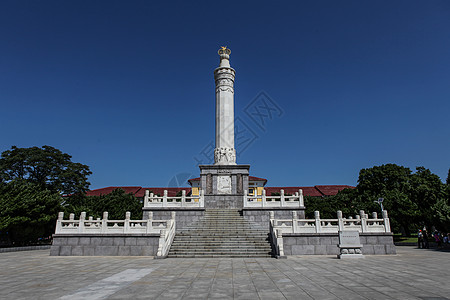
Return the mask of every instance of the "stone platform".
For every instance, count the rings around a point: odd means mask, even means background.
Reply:
[[[259,258],[183,259],[154,260],[148,257],[63,257],[49,256],[49,250],[0,253],[0,264],[2,268],[0,275],[0,298],[5,300],[14,299],[87,299],[286,299],[406,299],[410,300],[439,299],[449,299],[450,289],[449,285],[450,253],[431,249],[419,249],[412,247],[398,247],[398,255],[382,256],[367,256],[362,260],[340,260],[333,256],[297,256],[282,260]],[[424,265],[428,271],[424,273]]]

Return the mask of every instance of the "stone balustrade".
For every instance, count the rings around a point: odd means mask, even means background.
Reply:
[[[157,253],[156,258],[165,258],[167,257],[175,236],[176,227],[175,216],[176,218],[175,212],[171,212],[171,219],[169,223],[167,224],[167,228],[160,231],[160,235],[158,249]]]
[[[324,233],[336,233],[347,230],[357,231],[360,233],[391,233],[389,218],[386,210],[384,210],[382,218],[378,218],[376,212],[372,212],[372,218],[368,218],[368,216],[362,209],[359,214],[354,218],[344,218],[341,211],[337,211],[337,219],[321,219],[319,211],[315,211],[315,219],[297,219],[297,212],[292,212],[292,219],[275,219],[273,211],[270,214],[270,225],[275,233],[280,229],[282,233],[303,233],[307,234]]]
[[[252,196],[248,195],[248,191],[244,191],[244,208],[304,208],[304,201],[303,192],[301,189],[292,196],[285,195],[284,190],[280,190],[280,196],[266,196],[266,190],[263,190],[261,195]]]
[[[182,195],[178,197],[168,197],[168,191],[164,190],[163,196],[158,196],[153,194],[146,190],[144,198],[144,208],[175,208],[173,207],[180,208],[204,208],[204,191],[200,189],[200,195],[196,196],[186,196],[186,191],[182,189]]]
[[[131,213],[126,211],[125,220],[108,220],[108,212],[103,212],[103,219],[98,218],[94,220],[92,217],[86,218],[86,213],[82,212],[78,220],[74,219],[74,213],[70,214],[68,220],[64,220],[64,213],[60,212],[57,219],[55,234],[149,234],[154,233],[159,234],[162,230],[170,229],[175,220],[173,215],[173,219],[165,220],[153,220],[151,212],[149,220],[131,220]]]
[[[270,239],[273,251],[274,251],[274,256],[277,258],[287,258],[284,254],[284,247],[283,242],[282,229],[277,229],[273,226],[274,222],[272,222],[274,216],[272,211],[270,217],[269,229]]]

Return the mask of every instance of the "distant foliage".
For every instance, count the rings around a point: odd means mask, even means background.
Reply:
[[[314,216],[313,210],[319,210],[324,218],[335,218],[337,210],[342,210],[345,216],[358,214],[360,209],[369,214],[374,211],[380,212],[380,207],[376,200],[384,197],[383,207],[388,211],[391,221],[391,226],[394,232],[401,232],[407,235],[426,225],[430,230],[433,226],[445,232],[450,231],[450,209],[449,205],[450,189],[447,178],[447,184],[442,183],[439,177],[424,167],[417,167],[415,174],[408,168],[392,164],[387,164],[366,169],[362,169],[359,174],[357,189],[347,189],[340,191],[337,195],[323,198],[305,197],[306,214],[310,217]]]
[[[81,212],[86,212],[87,216],[91,216],[95,218],[102,218],[104,212],[108,212],[108,218],[118,220],[124,219],[127,211],[131,212],[132,219],[142,219],[142,202],[132,194],[126,194],[124,190],[119,188],[106,195],[96,196],[88,196],[80,194],[74,195],[67,198],[64,209],[66,215],[73,213],[78,218]]]
[[[41,189],[39,185],[22,180],[15,180],[5,184],[0,184],[0,230],[3,236],[8,238],[10,242],[16,245],[22,245],[35,244],[39,238],[51,236],[54,232],[57,214],[60,209],[61,197],[58,193],[45,189]]]
[[[12,146],[11,150],[7,150],[2,153],[0,160],[0,181],[6,183],[15,180],[23,180],[38,185],[41,189],[45,189],[65,195],[77,193],[81,193],[87,190],[90,185],[86,178],[92,174],[87,166],[80,163],[71,162],[71,156],[57,149],[50,146],[23,148]]]

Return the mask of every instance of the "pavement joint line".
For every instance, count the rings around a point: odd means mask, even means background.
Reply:
[[[83,287],[79,289],[72,294],[61,297],[60,300],[93,300],[104,299],[109,296],[121,289],[149,274],[156,269],[154,268],[148,268],[144,269],[128,269],[93,283],[87,287]]]

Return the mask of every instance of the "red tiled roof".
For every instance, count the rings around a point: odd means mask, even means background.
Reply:
[[[309,196],[329,196],[336,195],[340,191],[346,188],[354,189],[355,187],[347,185],[317,185],[313,187],[265,187],[266,193],[268,196],[274,193],[279,193],[282,188],[286,194],[293,194],[299,190],[299,189],[303,189],[303,194]]]
[[[335,195],[340,191],[347,188],[354,189],[355,187],[347,185],[316,185],[315,188],[320,191],[323,195],[328,196]]]
[[[355,187],[347,185],[317,185],[313,187],[265,187],[266,195],[269,196],[273,193],[279,193],[282,188],[286,194],[293,194],[302,188],[304,196],[316,196],[316,197],[337,195],[336,194],[340,191],[346,188],[354,189]],[[168,191],[168,197],[174,197],[180,190],[185,190],[188,196],[191,192],[191,188],[187,187],[149,187],[145,188],[141,187],[108,187],[85,192],[87,196],[96,196],[105,195],[110,193],[114,190],[119,188],[123,190],[127,193],[131,193],[137,197],[144,197],[146,189],[156,194],[163,195],[165,189]],[[196,178],[192,179],[193,180],[198,179]]]
[[[316,197],[324,196],[314,187],[265,187],[266,193],[267,197],[268,196],[272,195],[272,193],[278,193],[283,189],[286,195],[287,194],[293,194],[301,189],[303,190],[303,195],[312,196],[318,196]]]
[[[121,189],[125,191],[125,193],[130,194],[128,193],[135,194],[142,188],[140,187],[135,187],[137,186],[131,187],[117,187],[111,186],[113,187],[109,187],[87,191],[86,194],[88,196],[97,196],[106,195],[117,189]]]
[[[180,191],[185,190],[187,195],[191,192],[191,188],[183,187],[184,188],[178,187],[145,187],[147,188],[143,188],[134,196],[138,197],[144,197],[145,195],[145,190],[149,190],[149,191],[159,195],[163,197],[164,191],[165,190],[169,191],[168,192],[168,196],[170,197],[174,197]]]
[[[151,187],[147,188],[137,187],[107,187],[105,188],[97,189],[85,192],[87,196],[95,196],[106,195],[110,193],[114,190],[119,188],[123,190],[128,194],[130,193],[138,197],[144,197],[145,193],[145,190],[149,190],[149,191],[162,196],[165,190],[167,190],[170,197],[176,196],[177,193],[182,190],[186,190],[186,194],[189,194],[191,192],[191,188],[179,188],[167,187],[155,188]]]

